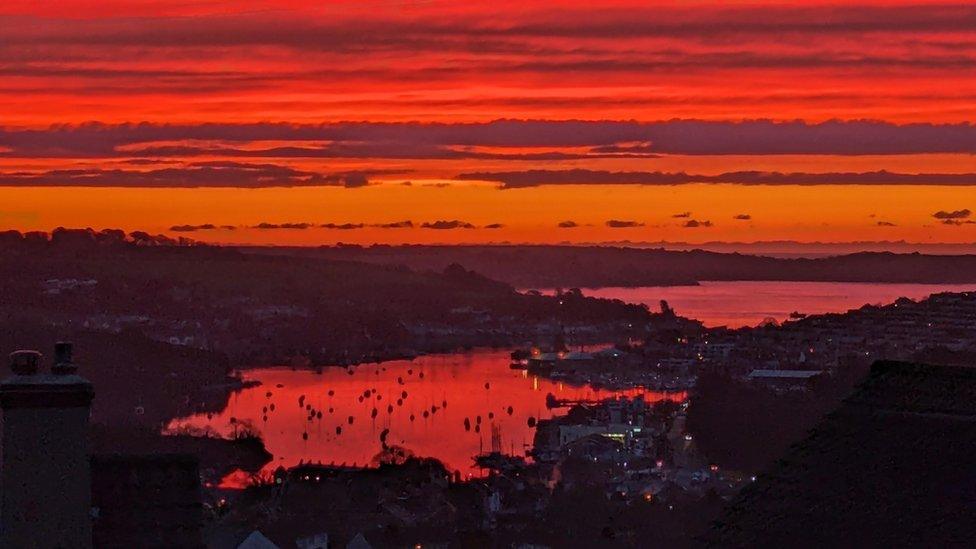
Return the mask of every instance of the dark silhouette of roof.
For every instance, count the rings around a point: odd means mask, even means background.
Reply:
[[[976,368],[941,366],[883,361],[873,364],[871,372],[837,410],[827,415],[806,439],[790,448],[787,455],[740,493],[702,540],[707,544],[720,547],[904,546],[937,546],[968,545],[976,535]]]

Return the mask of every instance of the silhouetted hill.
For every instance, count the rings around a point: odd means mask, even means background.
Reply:
[[[376,245],[368,247],[341,245],[333,247],[307,248],[241,248],[250,253],[289,255],[407,266],[412,269],[441,271],[450,264],[458,264],[490,278],[524,288],[671,285],[689,285],[705,280],[741,281],[756,280],[918,283],[976,283],[976,255],[930,255],[875,252],[816,258],[779,258],[697,250],[685,251],[615,247],[591,247],[531,245],[449,246],[396,246]]]
[[[118,231],[58,230],[53,236],[0,234],[0,317],[115,333],[130,331],[153,340],[224,353],[241,363],[279,363],[294,359],[315,364],[371,360],[405,353],[455,349],[465,345],[508,345],[534,338],[537,327],[636,325],[651,318],[645,307],[571,294],[560,297],[521,294],[508,284],[491,279],[452,262],[435,272],[416,272],[404,267],[299,255],[248,254],[238,250],[122,233]]]

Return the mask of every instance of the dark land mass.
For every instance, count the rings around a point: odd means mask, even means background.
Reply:
[[[713,252],[700,250],[683,251],[596,246],[502,245],[441,246],[434,245],[370,246],[340,245],[314,248],[286,247],[265,248],[251,247],[239,249],[255,254],[296,256],[405,266],[415,270],[439,271],[452,264],[457,264],[495,280],[503,281],[519,288],[531,288],[694,285],[701,281],[755,281],[759,280],[912,283],[976,283],[976,255],[934,255],[870,252],[815,258],[788,258]]]
[[[456,349],[464,346],[511,345],[534,339],[539,330],[573,330],[582,337],[606,340],[622,326],[643,324],[652,317],[645,307],[586,297],[577,292],[558,297],[519,294],[511,285],[489,279],[453,263],[436,273],[413,271],[405,267],[315,257],[244,253],[236,249],[141,240],[117,231],[57,230],[49,238],[7,233],[0,235],[0,317],[14,323],[27,321],[52,326],[51,333],[82,329],[119,334],[129,333],[191,349],[213,351],[228,357],[231,365],[296,363],[300,365],[347,364]]]
[[[467,345],[505,345],[559,334],[576,340],[644,334],[643,367],[669,358],[692,359],[697,378],[685,424],[702,454],[723,470],[754,471],[766,468],[840,403],[866,371],[872,356],[887,358],[910,355],[913,360],[972,363],[976,297],[945,293],[918,303],[904,299],[888,305],[739,330],[708,329],[666,311],[651,313],[644,307],[586,297],[573,289],[555,296],[518,293],[514,286],[572,286],[566,281],[535,284],[494,281],[451,257],[437,259],[448,263],[373,264],[370,258],[331,256],[350,249],[227,249],[143,235],[81,230],[42,235],[0,234],[0,354],[19,348],[51,349],[56,338],[74,340],[80,372],[95,383],[93,447],[100,455],[184,452],[199,458],[205,482],[212,484],[232,470],[258,471],[271,457],[247,424],[230,440],[203,431],[158,435],[173,417],[221,410],[241,382],[230,374],[235,367],[294,359],[297,366],[359,362]],[[552,546],[685,546],[719,513],[724,501],[711,489],[698,498],[670,488],[649,498],[607,490],[614,468],[580,456],[563,456],[556,485],[544,467],[524,464],[477,481],[459,482],[438,462],[420,457],[355,472],[307,464],[292,469],[290,481],[280,486],[258,478],[229,509],[216,499],[209,538],[231,540],[233,545],[256,527],[284,546],[299,537],[328,531],[341,543],[362,535],[377,545],[403,545],[403,540],[460,541],[466,546],[509,546],[527,541]],[[798,280],[802,265],[833,265],[821,272],[876,273],[871,280],[965,282],[972,256],[946,257],[864,254],[819,260],[789,260],[700,252],[651,252],[650,256],[686,258],[689,265],[712,255],[742,263],[740,274],[756,261],[788,266],[774,278]],[[459,253],[490,252],[479,268],[489,271],[504,262],[504,253],[525,253],[523,275],[535,271],[551,277],[599,274],[589,253],[603,254],[625,274],[630,267],[611,259],[633,253],[635,270],[653,275],[653,260],[641,271],[644,251],[608,248],[516,247],[463,247]],[[822,368],[827,372],[804,391],[767,390],[743,380],[750,370],[771,360],[786,368]],[[937,455],[937,443],[909,464],[912,475]],[[732,344],[721,360],[709,363],[715,348]],[[666,456],[675,447],[667,436],[657,448]],[[437,247],[402,247],[388,250],[441,250]],[[641,455],[643,469],[652,469],[651,456]],[[552,252],[552,258],[531,255],[536,250]],[[724,279],[712,273],[700,279]]]
[[[259,438],[243,424],[241,436],[227,440],[214,433],[183,432],[160,435],[174,417],[221,411],[243,383],[232,371],[249,365],[289,363],[298,367],[372,361],[469,346],[512,345],[573,329],[578,338],[606,341],[639,329],[656,316],[642,306],[585,297],[578,290],[558,297],[520,294],[512,287],[452,264],[439,273],[418,273],[402,267],[308,257],[263,256],[140,233],[60,229],[51,234],[0,232],[0,355],[24,348],[48,353],[43,369],[50,368],[50,352],[57,340],[73,341],[79,372],[94,384],[96,395],[92,405],[93,449],[99,454],[149,455],[163,451],[196,455],[208,482],[215,482],[233,470],[257,471],[269,458]]]

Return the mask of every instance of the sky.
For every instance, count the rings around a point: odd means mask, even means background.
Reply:
[[[62,0],[53,6],[26,0],[6,0],[0,14],[0,229],[50,230],[58,226],[146,230],[210,242],[263,244],[554,242],[753,242],[757,241],[974,243],[976,233],[976,4],[888,2],[635,2],[252,1]]]

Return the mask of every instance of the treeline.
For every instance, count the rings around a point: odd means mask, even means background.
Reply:
[[[97,231],[91,228],[77,229],[58,227],[51,232],[37,231],[22,232],[15,230],[0,231],[0,246],[17,249],[28,250],[50,245],[63,246],[77,246],[84,247],[92,245],[113,246],[125,245],[148,246],[182,246],[201,245],[198,241],[183,237],[172,238],[162,234],[153,234],[143,231],[133,231],[128,233],[119,229],[105,229]]]

